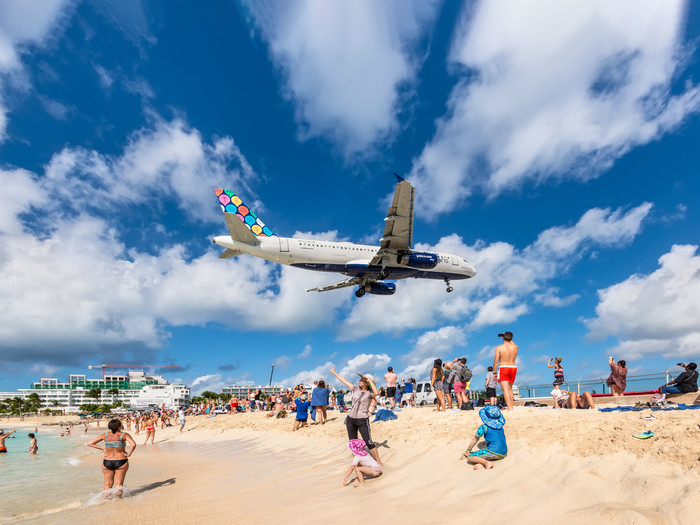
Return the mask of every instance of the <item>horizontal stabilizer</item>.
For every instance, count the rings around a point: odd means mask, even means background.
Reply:
[[[218,257],[222,259],[224,259],[234,257],[244,252],[239,250],[227,249]]]
[[[240,219],[236,214],[224,212],[224,215],[230,235],[233,240],[242,242],[251,245],[256,245],[261,244],[259,240],[253,233]]]

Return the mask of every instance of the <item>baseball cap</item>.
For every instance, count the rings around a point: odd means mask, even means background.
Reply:
[[[504,338],[507,340],[512,340],[513,336],[513,333],[509,331],[506,331],[506,332],[498,334],[498,337]]]
[[[393,370],[393,367],[389,366],[387,370],[390,372],[394,371]]]

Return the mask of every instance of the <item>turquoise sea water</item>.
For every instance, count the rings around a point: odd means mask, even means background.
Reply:
[[[0,524],[13,522],[21,517],[44,515],[48,516],[63,509],[84,504],[91,495],[82,487],[102,488],[95,485],[95,468],[87,469],[85,464],[86,454],[90,451],[84,444],[94,437],[96,433],[84,434],[81,427],[75,427],[72,437],[59,437],[60,429],[52,429],[40,428],[36,433],[39,449],[36,455],[29,455],[29,432],[34,432],[34,427],[17,427],[15,433],[4,441],[9,453],[0,455]],[[13,427],[4,427],[5,432],[9,432]]]

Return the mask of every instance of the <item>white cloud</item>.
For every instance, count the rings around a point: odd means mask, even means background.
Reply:
[[[329,137],[348,155],[366,150],[376,141],[387,140],[397,129],[396,107],[401,95],[414,80],[420,61],[418,42],[432,28],[439,2],[358,0],[351,2],[327,2],[323,0],[311,0],[303,2],[246,2],[256,25],[267,42],[272,59],[284,78],[286,94],[295,104],[297,121],[302,139],[310,137]]]
[[[120,156],[103,155],[93,150],[68,147],[54,155],[46,168],[44,184],[61,206],[70,206],[75,209],[104,211],[104,207],[149,201],[156,205],[164,205],[167,198],[175,198],[179,207],[193,219],[214,221],[221,219],[213,196],[213,187],[246,187],[254,172],[231,137],[216,138],[210,145],[203,140],[198,130],[191,128],[182,120],[165,121],[156,118],[152,127],[144,128],[133,133]]]
[[[670,251],[659,258],[659,269],[647,275],[633,275],[624,281],[602,290],[598,290],[599,302],[596,308],[596,317],[587,321],[590,339],[599,340],[609,336],[617,337],[621,341],[611,352],[627,361],[647,355],[661,354],[666,357],[695,357],[700,343],[700,300],[700,256],[696,254],[698,247],[690,245],[674,245]]]
[[[550,287],[543,292],[545,293],[535,294],[534,297],[535,301],[545,306],[556,307],[564,307],[569,306],[574,303],[580,298],[580,294],[574,294],[564,297],[559,297],[558,294],[559,290],[555,287]]]
[[[211,391],[217,393],[221,392],[221,390],[226,384],[221,374],[211,374],[200,376],[194,379],[190,386],[192,396],[200,395],[203,391]]]
[[[471,329],[477,329],[485,326],[513,322],[531,309],[527,303],[531,295],[550,288],[549,283],[565,274],[575,262],[597,247],[621,247],[630,243],[639,232],[652,207],[648,202],[626,211],[595,208],[587,211],[576,224],[567,227],[559,226],[544,230],[533,243],[520,250],[508,243],[498,242],[487,245],[480,241],[467,246],[457,234],[444,237],[435,245],[417,244],[415,249],[460,254],[476,267],[478,273],[475,278],[462,282],[453,281],[454,292],[447,294],[441,283],[425,280],[399,280],[395,300],[388,307],[383,297],[365,297],[360,301],[355,301],[352,311],[346,317],[337,337],[342,340],[356,340],[377,332],[400,333],[409,329],[430,328],[441,322],[451,323],[471,319],[466,325]],[[550,303],[557,301],[550,297]]]
[[[29,372],[37,374],[43,377],[48,377],[46,378],[55,377],[61,371],[60,367],[50,365],[42,364],[37,364],[30,367]]]
[[[42,177],[24,170],[0,170],[0,275],[0,300],[4,306],[0,337],[3,358],[11,360],[67,360],[107,349],[116,352],[123,348],[157,350],[169,336],[166,326],[203,325],[212,321],[243,330],[267,329],[289,331],[307,330],[333,321],[336,311],[350,300],[344,294],[309,294],[304,291],[327,281],[328,275],[306,272],[249,257],[218,260],[219,250],[213,249],[195,258],[184,245],[156,243],[160,248],[151,254],[126,246],[117,223],[110,223],[111,212],[147,201],[164,207],[170,197],[194,219],[213,219],[225,230],[212,189],[225,181],[245,187],[254,173],[232,139],[225,137],[207,145],[198,132],[179,120],[171,122],[156,121],[154,128],[140,130],[131,137],[121,156],[105,156],[91,150],[66,148],[51,159]],[[61,346],[61,353],[50,350]]]
[[[466,335],[463,329],[455,326],[445,326],[433,331],[429,331],[421,335],[417,340],[412,351],[402,357],[410,364],[415,364],[423,361],[429,358],[434,360],[435,358],[447,359],[447,353],[452,352],[454,347],[461,347],[466,345],[467,339]]]
[[[689,114],[699,111],[700,89],[689,83],[679,94],[671,94],[671,85],[685,64],[682,43],[685,2],[624,1],[612,3],[603,1],[571,2],[489,0],[467,5],[456,28],[451,56],[454,70],[468,72],[450,93],[447,112],[438,122],[435,136],[414,162],[411,178],[419,188],[420,205],[429,213],[444,213],[462,204],[475,187],[493,197],[503,191],[521,186],[525,181],[540,182],[561,177],[586,181],[597,176],[632,148],[650,142],[677,128]]]
[[[300,359],[304,359],[310,357],[311,355],[312,350],[312,346],[307,344],[302,351],[296,357]]]
[[[364,374],[373,374],[376,380],[380,385],[385,369],[392,359],[386,354],[371,354],[361,353],[347,360],[343,366],[336,366],[336,372],[342,377],[353,384],[357,384],[358,377],[356,372]],[[281,381],[280,384],[289,387],[298,384],[305,384],[309,379],[314,380],[323,379],[328,384],[335,388],[344,387],[329,370],[334,363],[328,361],[310,370],[301,371],[296,374]]]
[[[95,71],[97,74],[99,83],[103,89],[109,91],[114,81],[114,76],[109,70],[98,64],[94,66]]]
[[[20,55],[28,53],[31,46],[42,46],[48,43],[58,33],[56,29],[64,18],[67,12],[65,8],[68,4],[67,0],[39,0],[32,2],[28,2],[21,0],[7,0],[0,3],[0,142],[5,138],[8,110],[3,103],[4,95],[7,88],[4,82],[6,75],[23,75]]]

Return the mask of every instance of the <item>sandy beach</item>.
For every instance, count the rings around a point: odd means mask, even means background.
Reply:
[[[342,486],[343,475],[351,460],[342,415],[331,411],[329,422],[291,433],[292,419],[268,419],[261,413],[213,417],[189,417],[186,431],[179,435],[174,427],[158,432],[155,446],[138,446],[126,480],[131,494],[121,501],[79,506],[50,514],[50,523],[101,523],[117,521],[160,523],[274,523],[282,520],[309,523],[352,523],[365,516],[375,519],[410,519],[414,524],[438,520],[451,524],[479,518],[494,523],[548,523],[559,517],[570,523],[688,524],[695,521],[700,510],[700,430],[698,411],[654,411],[655,420],[642,420],[652,411],[613,413],[515,407],[505,426],[510,454],[490,471],[476,471],[459,459],[480,421],[476,412],[450,411],[438,414],[430,408],[404,409],[397,420],[372,424],[372,432],[384,465],[384,475],[361,486]],[[95,470],[95,487],[85,487],[85,494],[101,490],[100,453],[85,451],[83,468]],[[649,440],[639,440],[631,436],[649,429],[657,434]],[[49,516],[37,516],[22,523],[46,523]]]

